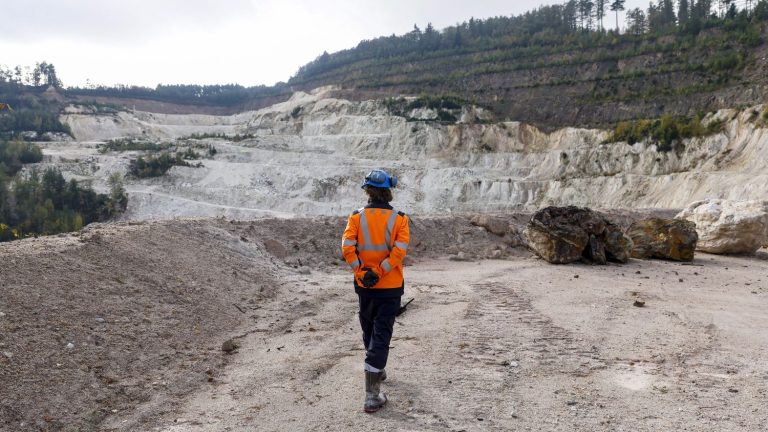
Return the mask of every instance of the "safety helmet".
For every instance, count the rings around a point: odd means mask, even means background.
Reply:
[[[370,187],[383,188],[394,188],[397,184],[397,180],[395,176],[390,176],[386,171],[379,169],[374,170],[370,171],[363,181],[362,188]]]

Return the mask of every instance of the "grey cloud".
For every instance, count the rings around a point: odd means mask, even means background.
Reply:
[[[20,41],[32,41],[48,38],[59,38],[114,42],[147,39],[170,28],[199,27],[202,32],[209,26],[216,26],[249,13],[252,8],[250,0],[211,1],[207,0],[132,0],[128,1],[98,0],[3,0],[2,13],[3,31],[0,35],[0,39]]]

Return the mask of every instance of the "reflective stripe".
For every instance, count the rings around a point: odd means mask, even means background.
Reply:
[[[392,269],[392,267],[387,259],[385,259],[385,260],[381,262],[381,266],[384,270],[386,272],[390,272]]]
[[[393,228],[394,230],[395,219],[396,221],[397,212],[393,209],[392,208],[390,215],[386,228],[385,241],[386,245],[389,247],[391,243],[391,235]]]
[[[363,252],[363,251],[384,252],[388,252],[390,248],[386,245],[378,244],[361,244],[363,245],[358,245],[358,251]]]
[[[399,242],[395,242],[395,247],[405,250],[407,250],[409,245],[408,243]]]
[[[360,213],[360,229],[362,232],[365,245],[371,245],[372,243],[369,229],[365,211]]]
[[[342,245],[343,246],[353,246],[357,245],[357,241],[355,240],[344,239]]]
[[[377,373],[381,372],[382,369],[379,369],[372,366],[367,363],[364,363],[364,371],[373,372],[373,373]]]
[[[355,269],[361,265],[361,263],[359,259],[357,259],[353,262],[348,265],[353,269]]]

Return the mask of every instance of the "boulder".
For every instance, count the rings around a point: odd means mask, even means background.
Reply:
[[[630,237],[629,237],[616,225],[609,223],[606,227],[606,231],[604,237],[605,249],[608,260],[623,263],[629,262],[633,248],[633,243]]]
[[[680,219],[648,218],[634,222],[629,228],[626,234],[630,237],[633,243],[632,257],[645,259],[652,258],[657,258],[681,261],[692,261],[698,238],[695,224],[689,221]]]
[[[768,243],[768,201],[744,201],[740,202],[716,199],[693,202],[676,216],[695,223],[699,238],[697,250],[704,252],[718,254],[752,254]]]
[[[288,252],[284,245],[280,242],[274,239],[266,239],[263,244],[266,250],[274,256],[279,259],[284,259],[288,256]]]
[[[631,247],[631,240],[625,237],[619,228],[608,220],[604,215],[587,208],[570,207],[548,207],[535,213],[527,225],[523,233],[528,245],[536,254],[550,263],[559,264],[569,263],[581,260],[598,264],[604,264],[608,261],[626,262],[629,258]]]
[[[510,231],[510,223],[505,219],[487,215],[476,215],[471,219],[470,223],[475,226],[483,227],[489,232],[498,236],[502,236],[502,237]]]

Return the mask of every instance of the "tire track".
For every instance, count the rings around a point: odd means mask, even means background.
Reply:
[[[465,318],[470,321],[461,337],[472,346],[462,352],[463,358],[487,364],[499,364],[499,359],[504,357],[506,361],[523,361],[535,364],[538,370],[547,373],[562,373],[577,376],[588,376],[592,371],[607,368],[607,362],[602,359],[596,347],[578,338],[570,331],[557,325],[547,316],[535,308],[528,298],[512,285],[495,282],[473,284],[472,287],[478,297],[470,303]],[[503,329],[502,336],[498,338],[499,329]]]

